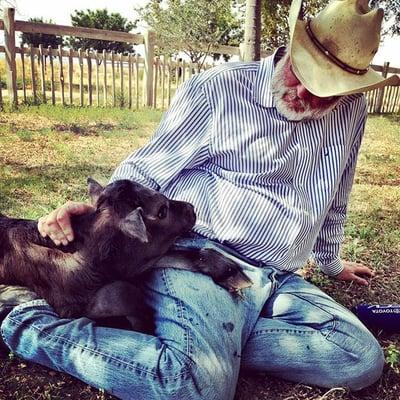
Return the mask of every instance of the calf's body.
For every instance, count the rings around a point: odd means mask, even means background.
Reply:
[[[19,285],[28,287],[47,300],[61,317],[72,317],[87,316],[93,318],[100,318],[110,316],[125,316],[141,312],[141,294],[138,284],[141,274],[153,267],[168,250],[177,237],[190,231],[196,221],[193,207],[189,203],[170,200],[161,194],[134,182],[126,180],[114,182],[104,188],[89,178],[89,193],[96,210],[92,213],[73,217],[72,226],[75,233],[75,240],[66,246],[57,246],[48,238],[44,238],[38,233],[36,221],[0,216],[0,284]],[[171,257],[179,258],[179,268],[206,272],[220,282],[224,281],[227,289],[234,290],[249,286],[250,282],[234,263],[212,250],[194,250],[174,255],[166,256],[171,264]],[[241,283],[232,286],[232,276],[240,277]],[[210,262],[216,267],[210,269]]]

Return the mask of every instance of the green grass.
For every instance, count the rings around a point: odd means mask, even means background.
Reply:
[[[104,182],[107,181],[116,165],[136,147],[143,145],[161,117],[161,112],[149,110],[136,112],[117,109],[71,108],[44,106],[26,108],[14,113],[4,113],[0,115],[0,173],[2,177],[0,184],[0,201],[2,212],[11,215],[17,215],[29,218],[35,218],[70,199],[86,199],[85,183],[87,176],[92,176]]]
[[[87,177],[91,176],[106,183],[116,165],[132,151],[146,142],[160,120],[162,113],[154,110],[133,111],[118,109],[59,107],[42,105],[37,107],[23,107],[17,112],[0,113],[0,211],[11,216],[34,218],[41,216],[70,199],[83,200],[87,199],[85,183]],[[305,276],[339,301],[349,307],[362,302],[399,303],[400,267],[400,116],[383,117],[371,116],[368,122],[349,206],[349,217],[346,227],[346,237],[342,251],[343,258],[364,263],[376,269],[376,275],[368,288],[330,279],[318,272],[312,264],[305,268]],[[349,393],[339,388],[329,391],[273,379],[262,374],[255,376],[241,375],[236,400],[324,399],[329,400],[399,400],[400,374],[400,335],[386,336],[378,331],[377,336],[385,351],[387,367],[381,380],[370,388],[356,393]],[[113,398],[65,375],[13,358],[0,359],[0,399],[98,399]]]

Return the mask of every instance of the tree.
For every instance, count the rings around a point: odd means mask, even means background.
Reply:
[[[71,17],[71,22],[74,27],[84,27],[108,30],[125,32],[129,32],[136,27],[136,22],[131,22],[129,21],[118,13],[113,13],[109,14],[107,9],[90,10],[88,8],[86,11],[82,10],[75,10]],[[132,44],[128,43],[99,40],[74,37],[70,37],[69,43],[72,48],[76,50],[80,48],[85,49],[102,51],[102,50],[119,52],[123,53],[128,52],[134,52]]]
[[[244,46],[244,57],[243,57],[245,61],[252,61],[260,59],[260,50],[261,28],[261,0],[246,0],[246,18],[245,23]]]
[[[146,6],[137,10],[149,27],[157,33],[157,42],[161,52],[169,54],[176,54],[181,51],[187,54],[194,63],[203,63],[207,55],[216,54],[212,50],[213,46],[222,45],[238,45],[243,35],[241,24],[232,6],[232,0],[221,0],[217,1],[201,0],[151,0]]]
[[[50,46],[53,48],[57,48],[58,46],[63,44],[63,38],[60,36],[38,33],[22,33],[21,38],[21,45],[27,44],[37,48],[41,43],[44,48]],[[28,22],[41,23],[53,23],[52,20],[45,21],[42,17],[40,18],[30,18]]]
[[[384,19],[387,21],[390,21],[390,26],[382,32],[384,36],[388,34],[392,35],[400,35],[400,0],[384,1],[386,0],[371,0],[371,7],[380,7],[384,9],[385,15]]]
[[[274,0],[262,1],[262,47],[266,50],[272,50],[280,46],[285,45],[289,42],[289,33],[288,18],[290,7],[292,0],[286,0],[280,1]],[[304,17],[315,16],[330,0],[304,0],[303,5]]]

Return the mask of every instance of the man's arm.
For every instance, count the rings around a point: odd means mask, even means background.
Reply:
[[[209,125],[211,121],[211,113],[199,80],[199,75],[195,75],[178,89],[170,108],[165,114],[155,134],[148,144],[131,155],[119,165],[113,174],[111,180],[126,179],[134,180],[157,190],[165,186],[184,169],[202,163],[208,154]],[[74,234],[71,227],[71,216],[83,214],[92,211],[93,207],[87,204],[78,202],[68,202],[46,216],[39,219],[38,224],[39,231],[43,237],[49,236],[56,245],[66,245],[74,239]]]
[[[120,164],[111,177],[111,181],[122,179],[135,180],[156,190],[167,186],[182,170],[202,163],[208,155],[209,125],[211,121],[211,112],[201,85],[198,81],[198,74],[179,88],[169,109],[165,114],[158,128],[149,143],[129,156]]]
[[[354,280],[361,284],[367,284],[367,281],[359,276],[362,275],[372,276],[372,272],[369,268],[359,264],[341,261],[339,256],[340,248],[344,235],[344,226],[346,218],[348,201],[353,182],[358,155],[365,127],[367,114],[366,105],[360,114],[350,155],[335,197],[324,221],[313,249],[314,258],[321,270],[328,275],[332,276],[342,280]]]

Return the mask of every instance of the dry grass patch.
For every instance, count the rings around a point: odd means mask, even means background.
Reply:
[[[19,130],[40,131],[44,129],[48,129],[52,127],[52,123],[50,119],[44,116],[34,116],[26,115],[22,113],[0,113],[0,126],[2,126],[11,132],[15,132]]]

